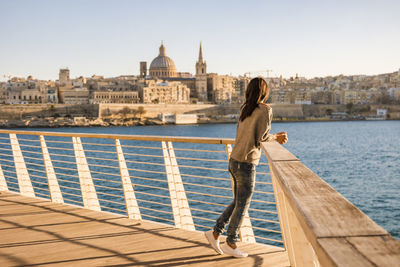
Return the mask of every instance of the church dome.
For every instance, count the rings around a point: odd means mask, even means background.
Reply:
[[[165,51],[165,47],[162,43],[159,49],[160,52],[158,56],[154,59],[153,60],[150,65],[150,75],[153,77],[175,77],[177,76],[176,69],[175,65],[172,59],[167,56]]]

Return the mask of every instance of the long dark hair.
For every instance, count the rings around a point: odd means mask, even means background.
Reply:
[[[239,121],[242,121],[253,113],[254,109],[258,106],[258,104],[264,101],[268,98],[269,94],[269,88],[267,83],[263,78],[259,77],[255,78],[253,78],[249,83],[247,87],[245,96],[246,98],[244,103],[241,107],[241,111]]]

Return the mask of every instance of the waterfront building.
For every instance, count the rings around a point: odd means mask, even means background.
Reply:
[[[9,104],[21,104],[21,91],[19,90],[7,90],[7,98],[6,103]]]
[[[145,78],[147,75],[147,62],[142,61],[141,63],[140,61],[140,72],[139,77],[141,78]]]
[[[59,95],[60,102],[66,104],[88,104],[89,102],[89,92],[87,88],[60,88]]]
[[[235,103],[243,103],[245,99],[245,94],[247,86],[252,78],[244,76],[240,76],[236,79],[234,79],[234,87],[235,93],[232,99],[232,102]],[[271,89],[270,83],[268,83],[270,87]]]
[[[348,103],[357,104],[372,104],[377,103],[378,100],[382,98],[382,93],[375,88],[371,88],[367,90],[344,90],[340,91],[340,104],[350,104]]]
[[[66,84],[70,79],[70,72],[68,68],[63,68],[65,69],[60,69],[59,72],[59,83],[62,84]]]
[[[42,103],[58,103],[58,91],[56,86],[49,86],[43,91],[42,96]]]
[[[307,88],[301,88],[303,89],[298,89],[293,91],[291,95],[290,102],[290,104],[311,104],[311,95],[312,95],[311,91],[306,89]]]
[[[86,85],[87,79],[85,77],[81,76],[75,79],[72,79],[71,82],[72,87],[76,88],[80,88],[84,87],[85,83]]]
[[[196,124],[198,121],[198,115],[196,114],[178,114],[162,113],[158,115],[158,117],[162,122],[178,124]]]
[[[235,95],[235,80],[232,76],[226,75],[219,75],[215,73],[211,73],[207,75],[207,86],[209,95],[213,102],[218,104],[227,103],[231,103],[232,99]]]
[[[292,104],[290,103],[294,102],[294,93],[291,89],[285,88],[274,88],[276,89],[272,89],[270,93],[271,102],[273,103],[286,104]]]
[[[139,93],[136,91],[95,91],[93,95],[93,102],[94,104],[105,103],[117,103],[122,104],[120,103],[130,104],[139,103]]]
[[[319,90],[321,91],[315,91],[311,92],[311,102],[314,104],[336,104],[337,99],[336,98],[336,93],[333,91],[323,91]]]
[[[25,104],[38,104],[42,103],[42,94],[40,90],[36,89],[23,89],[25,90],[21,90],[21,102]]]
[[[147,80],[145,86],[140,89],[140,96],[143,103],[163,103],[167,104],[180,103],[190,103],[190,89],[185,85],[180,82],[167,81],[157,80],[158,81],[152,80]]]
[[[37,80],[32,77],[33,76],[28,76],[27,79],[14,77],[4,84],[3,87],[5,91],[3,91],[3,100],[0,100],[0,102],[2,101],[9,104],[36,104],[45,103],[44,98],[44,94],[46,90],[52,82]]]
[[[341,98],[340,103],[343,104],[347,104],[351,103],[356,104],[358,103],[358,96],[357,91],[353,90],[342,90],[341,93]]]
[[[6,104],[7,102],[7,90],[6,83],[2,83],[4,82],[0,83],[0,104]]]

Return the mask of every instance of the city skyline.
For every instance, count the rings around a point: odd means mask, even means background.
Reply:
[[[195,73],[194,66],[197,59],[198,47],[201,40],[208,71],[221,74],[242,75],[247,72],[272,69],[271,77],[282,75],[286,78],[298,74],[307,78],[335,75],[371,75],[397,71],[400,66],[400,54],[398,50],[400,19],[397,15],[400,10],[400,3],[393,1],[362,1],[322,3],[315,1],[302,2],[286,1],[282,3],[251,1],[244,6],[242,2],[228,1],[193,3],[189,6],[181,1],[143,3],[134,1],[71,1],[67,3],[47,1],[0,1],[0,8],[4,14],[0,17],[2,42],[0,42],[1,59],[0,68],[0,80],[6,80],[3,75],[22,77],[30,75],[42,80],[55,80],[61,67],[68,67],[71,71],[71,77],[101,75],[108,77],[123,75],[139,75],[139,61],[150,62],[157,54],[159,45],[164,42],[168,54],[175,62],[177,71]]]

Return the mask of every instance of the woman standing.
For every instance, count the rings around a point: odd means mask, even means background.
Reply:
[[[242,105],[237,129],[235,143],[229,162],[229,168],[234,184],[234,199],[217,220],[213,230],[204,233],[212,248],[220,254],[225,254],[237,257],[247,257],[248,254],[239,250],[236,244],[238,237],[238,233],[245,213],[249,206],[255,183],[256,170],[261,154],[260,148],[261,142],[277,140],[281,145],[287,142],[287,137],[286,132],[282,132],[275,134],[269,134],[272,118],[272,110],[270,106],[265,103],[269,96],[269,88],[266,82],[263,78],[254,78],[249,83],[246,90],[246,99],[244,104]],[[229,222],[226,242],[220,246],[219,243],[219,237]]]

